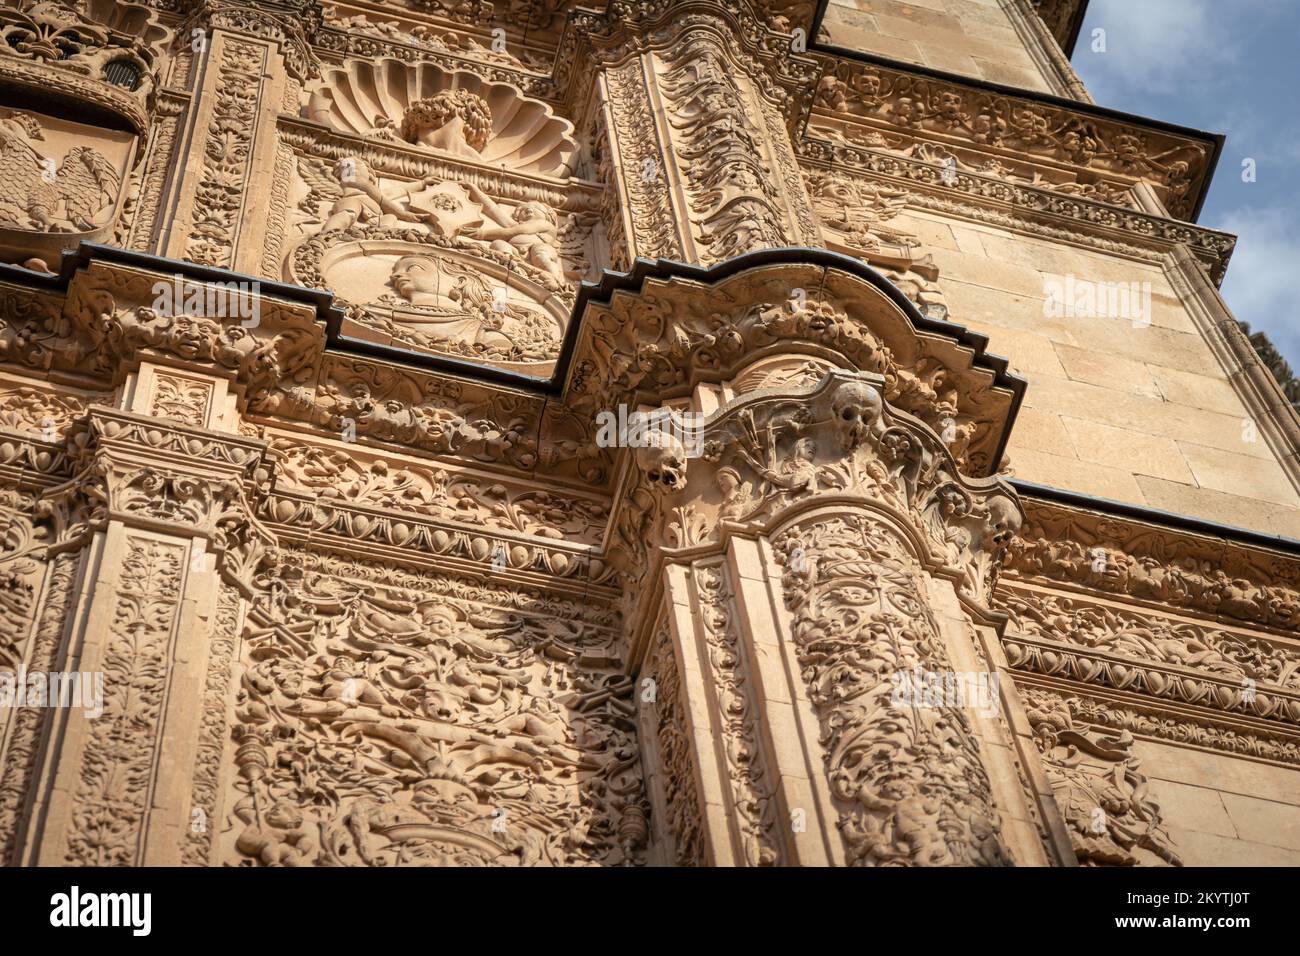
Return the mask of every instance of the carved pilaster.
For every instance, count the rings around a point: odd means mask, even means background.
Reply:
[[[674,6],[671,21],[638,24],[635,40],[623,42],[619,31],[599,42],[608,60],[600,84],[605,125],[610,132],[611,170],[623,201],[626,232],[633,257],[668,258],[711,264],[757,249],[818,244],[819,232],[782,116],[790,93],[782,87],[768,49],[753,49],[752,38],[767,32],[737,18],[749,15],[743,8],[724,13],[704,3]],[[653,19],[654,10],[619,13],[637,19]]]
[[[196,5],[185,25],[195,61],[194,107],[190,166],[175,172],[176,201],[162,233],[170,237],[164,255],[250,274],[260,273],[265,230],[249,228],[269,202],[276,161],[275,117],[282,109],[294,110],[302,83],[320,70],[308,42],[322,19],[320,5],[313,1],[287,3],[246,3],[206,0]]]
[[[962,479],[936,434],[884,404],[878,379],[832,371],[815,385],[769,388],[739,396],[705,419],[702,458],[692,460],[670,443],[639,450],[629,500],[646,505],[627,537],[646,541],[644,556],[630,565],[661,569],[641,590],[669,609],[671,627],[659,633],[647,652],[662,695],[669,663],[678,667],[671,689],[685,700],[676,712],[660,699],[660,725],[693,750],[674,759],[669,813],[679,862],[688,862],[706,847],[710,864],[982,865],[1045,861],[1060,849],[1045,845],[1039,831],[1042,786],[1017,770],[1015,752],[1026,744],[1006,711],[1019,707],[1010,688],[999,688],[1003,664],[990,656],[997,619],[986,610],[992,569],[1020,517],[1013,495],[997,482]],[[916,674],[951,675],[951,682],[985,682],[988,698],[917,702],[897,695]],[[699,836],[684,820],[705,828]]]
[[[254,516],[260,496],[270,486],[262,442],[213,429],[227,424],[224,380],[147,363],[124,384],[120,409],[93,407],[70,441],[78,471],[71,481],[44,493],[41,509],[56,530],[59,547],[80,552],[77,594],[62,635],[62,669],[102,676],[102,712],[64,708],[52,712],[50,733],[63,742],[47,755],[33,803],[24,861],[32,864],[127,865],[179,863],[192,823],[191,791],[204,714],[229,659],[233,630],[229,602],[249,590],[249,577],[274,540]],[[232,589],[218,602],[222,577]]]
[[[1015,493],[996,477],[968,477],[995,456],[1009,381],[977,354],[952,352],[920,331],[921,318],[857,274],[794,265],[757,267],[724,280],[709,295],[729,311],[699,316],[673,283],[649,283],[589,315],[578,358],[595,349],[606,359],[573,393],[652,406],[667,403],[680,414],[676,425],[647,430],[618,463],[608,558],[625,580],[634,659],[662,695],[643,726],[659,740],[646,759],[659,764],[662,859],[723,865],[1039,864],[1071,858],[1028,727],[996,639],[1005,620],[989,608],[1002,552],[1022,519]],[[927,679],[964,687],[963,696],[917,700],[906,689]],[[821,290],[820,296],[779,301],[793,289]]]

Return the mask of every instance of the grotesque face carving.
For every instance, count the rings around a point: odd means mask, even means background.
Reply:
[[[640,468],[644,471],[652,485],[660,485],[671,491],[682,490],[686,482],[687,457],[683,445],[674,437],[664,432],[651,432],[647,437],[647,444],[637,449],[637,461]]]
[[[874,388],[863,382],[846,382],[840,387],[832,404],[833,417],[843,450],[850,451],[859,446],[867,438],[872,426],[879,418],[883,409],[882,399]]]

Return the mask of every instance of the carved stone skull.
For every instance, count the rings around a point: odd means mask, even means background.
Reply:
[[[988,503],[988,522],[992,529],[991,540],[994,545],[1001,547],[1007,544],[1019,530],[1023,521],[1023,514],[1015,501],[1008,497],[997,496],[990,499]]]
[[[882,416],[883,402],[877,390],[867,383],[858,381],[848,381],[841,385],[832,403],[833,420],[843,450],[850,451],[862,444],[870,432],[872,425]]]
[[[688,460],[683,445],[674,437],[666,432],[652,431],[646,436],[646,444],[636,449],[637,463],[646,475],[652,485],[661,486],[671,491],[681,490],[685,485]]]

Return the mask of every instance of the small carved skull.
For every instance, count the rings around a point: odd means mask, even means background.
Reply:
[[[1023,513],[1013,498],[997,496],[988,501],[988,522],[992,530],[991,540],[994,545],[1000,548],[1008,544],[1019,530],[1023,521]]]
[[[870,432],[872,426],[879,418],[883,409],[883,402],[877,390],[865,382],[849,381],[841,385],[832,403],[832,412],[836,430],[843,450],[850,451],[862,444]]]
[[[652,485],[661,486],[671,491],[681,490],[686,482],[687,458],[684,447],[676,438],[669,434],[655,431],[647,435],[647,444],[637,449],[637,461]]]

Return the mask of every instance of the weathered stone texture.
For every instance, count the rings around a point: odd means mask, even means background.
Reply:
[[[1213,138],[1096,109],[1063,58],[1078,4],[995,0],[640,0],[358,5],[309,1],[15,3],[0,8],[0,861],[13,865],[368,866],[447,865],[1163,865],[1300,861],[1300,545],[1266,535],[1300,536],[1296,417],[1216,293],[1234,238],[1193,224],[1211,170]],[[78,702],[13,693],[77,674]]]

